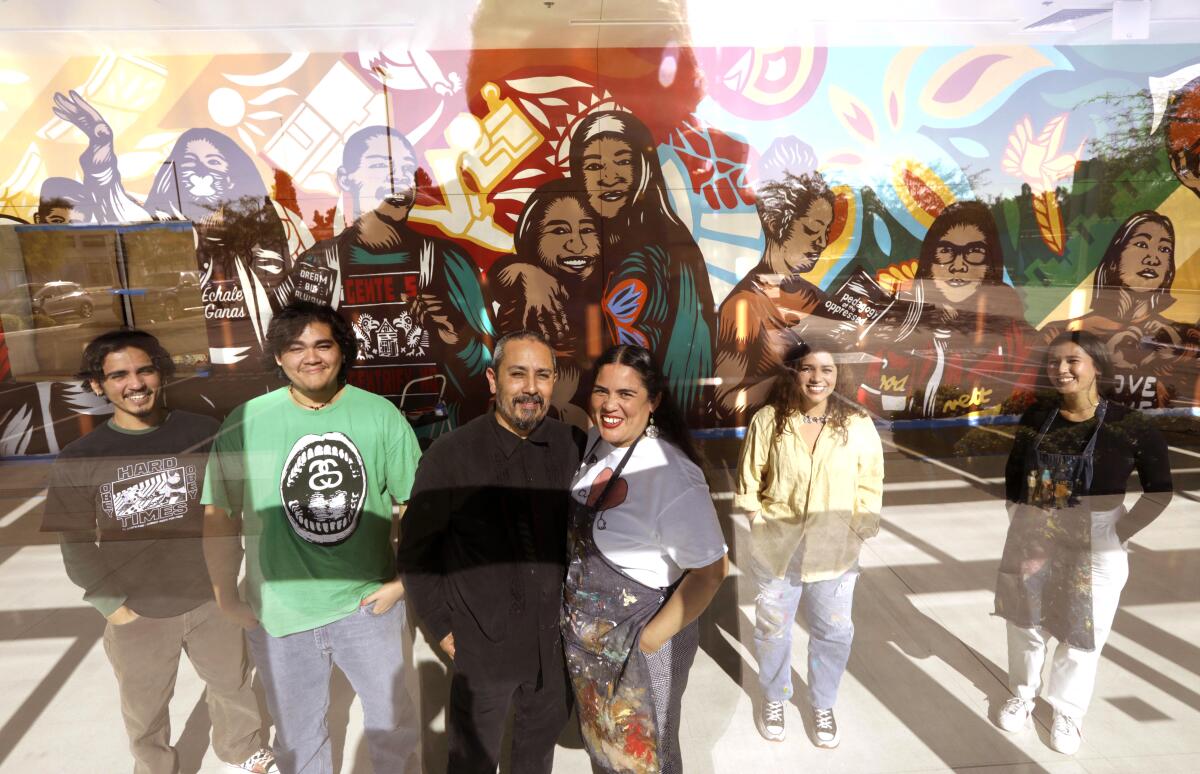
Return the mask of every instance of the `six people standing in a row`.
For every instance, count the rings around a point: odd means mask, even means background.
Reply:
[[[410,688],[412,659],[406,624],[408,606],[450,661],[449,771],[496,771],[507,718],[514,712],[513,771],[551,771],[556,741],[575,705],[585,746],[597,771],[680,772],[680,702],[699,643],[698,620],[727,574],[726,544],[698,456],[663,369],[643,346],[621,344],[600,355],[591,371],[588,436],[548,415],[557,372],[553,347],[539,334],[521,330],[498,339],[487,374],[495,409],[437,440],[422,457],[407,420],[389,401],[345,384],[357,351],[353,331],[330,307],[297,302],[275,314],[266,338],[269,360],[288,384],[242,405],[220,425],[168,407],[164,394],[171,358],[151,335],[132,330],[107,334],[88,345],[81,377],[114,405],[114,419],[65,449],[52,469],[44,528],[61,532],[68,574],[107,620],[105,647],[115,670],[137,773],[170,772],[176,767],[166,711],[181,650],[206,680],[217,755],[244,771],[333,772],[328,715],[330,669],[337,664],[361,698],[368,753],[377,772],[421,771],[422,725]],[[1172,487],[1163,439],[1142,415],[1104,400],[1113,369],[1102,342],[1087,332],[1067,332],[1052,342],[1043,371],[1054,398],[1022,417],[1007,473],[1011,524],[997,585],[996,612],[1008,620],[1012,697],[995,719],[1008,732],[1023,729],[1038,688],[1047,637],[1060,641],[1046,694],[1055,712],[1052,747],[1074,753],[1098,661],[1129,567],[1121,545],[1164,510]],[[750,562],[758,592],[755,639],[762,699],[754,720],[765,739],[783,739],[785,703],[792,695],[790,632],[801,602],[810,633],[808,681],[814,743],[833,748],[841,737],[832,711],[853,640],[852,606],[862,542],[880,530],[884,457],[878,431],[855,399],[854,356],[814,335],[785,352],[768,402],[750,422],[737,473],[737,504],[751,518]],[[247,651],[235,623],[244,631],[277,730],[273,751],[259,739]],[[1136,467],[1146,493],[1129,513],[1123,509],[1124,481]],[[246,574],[238,587],[244,538]]]

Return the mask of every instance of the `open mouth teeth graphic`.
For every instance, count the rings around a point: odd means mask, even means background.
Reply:
[[[280,484],[285,513],[294,532],[307,542],[325,545],[337,544],[351,536],[358,526],[366,493],[365,468],[357,449],[345,435],[336,432],[322,435],[306,435],[295,443],[284,466]]]

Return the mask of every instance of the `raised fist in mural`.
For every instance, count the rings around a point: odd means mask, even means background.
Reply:
[[[102,175],[116,164],[113,142],[113,132],[110,126],[100,113],[75,91],[71,90],[65,95],[58,93],[53,94],[53,112],[57,117],[74,125],[88,138],[89,146],[80,157],[81,168],[87,175]]]
[[[740,204],[752,204],[754,199],[745,177],[750,146],[717,130],[686,122],[683,128],[678,131],[672,142],[689,173],[693,191],[703,195],[709,207],[716,209],[734,209]]]

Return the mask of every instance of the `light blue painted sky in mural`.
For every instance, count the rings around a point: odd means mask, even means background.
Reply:
[[[865,161],[856,168],[827,167],[824,171],[831,182],[880,189],[896,158],[913,157],[938,172],[956,195],[964,198],[1009,195],[1019,192],[1021,182],[1000,170],[1000,162],[1010,135],[1018,122],[1028,116],[1036,134],[1053,117],[1070,112],[1063,150],[1073,150],[1082,142],[1111,132],[1119,114],[1129,111],[1128,101],[1105,102],[1101,97],[1108,94],[1131,95],[1146,91],[1151,76],[1163,76],[1200,60],[1200,53],[1191,46],[1136,47],[1109,46],[1088,48],[1042,47],[1034,49],[1052,64],[1027,73],[973,113],[954,121],[942,121],[921,110],[918,96],[936,71],[968,48],[930,48],[921,54],[909,75],[902,124],[894,131],[887,121],[882,83],[900,48],[831,48],[821,81],[812,98],[793,114],[783,119],[754,121],[732,115],[712,98],[703,99],[696,111],[710,125],[746,139],[760,154],[778,137],[795,136],[812,147],[820,160],[843,151],[857,152]],[[855,138],[833,114],[828,87],[835,85],[856,97],[871,113],[880,135],[878,146],[870,147]]]

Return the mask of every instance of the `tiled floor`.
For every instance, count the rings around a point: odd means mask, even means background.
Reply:
[[[989,722],[989,705],[1006,698],[1004,624],[990,614],[995,570],[1007,525],[997,489],[999,458],[946,460],[948,467],[917,462],[894,451],[889,454],[883,531],[865,548],[854,614],[857,629],[854,649],[836,709],[844,741],[836,751],[817,750],[808,740],[804,715],[806,634],[797,623],[793,664],[797,698],[787,709],[788,737],[782,744],[762,741],[753,726],[756,668],[752,653],[753,587],[742,573],[748,534],[741,516],[725,518],[735,569],[703,622],[702,645],[685,699],[681,737],[689,773],[988,771],[993,772],[1188,772],[1200,770],[1200,631],[1200,508],[1192,491],[1177,495],[1169,510],[1132,544],[1130,580],[1104,657],[1080,752],[1069,758],[1048,749],[1048,708],[1039,704],[1035,726],[1023,734],[1005,735]],[[114,681],[100,644],[101,620],[65,578],[56,545],[37,533],[45,465],[2,463],[0,467],[0,772],[122,772],[130,770]],[[209,726],[200,684],[190,666],[183,666],[172,707],[172,720],[185,773],[223,770],[206,745]],[[429,772],[441,771],[445,757],[442,705],[446,690],[443,668],[423,640],[416,648]],[[340,771],[351,774],[371,772],[361,734],[361,714],[348,686],[339,677],[330,719]],[[556,772],[590,772],[576,735],[566,732],[556,756]],[[1172,454],[1178,489],[1196,488],[1200,454],[1185,449]],[[719,503],[729,508],[720,469],[712,476]]]

